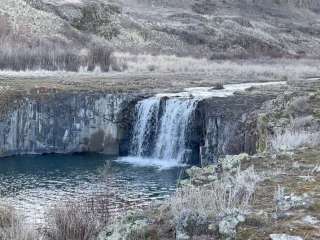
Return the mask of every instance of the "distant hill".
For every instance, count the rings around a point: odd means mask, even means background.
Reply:
[[[109,70],[111,51],[121,51],[134,53],[165,54],[174,54],[178,56],[204,57],[210,59],[247,59],[268,57],[275,58],[318,58],[320,54],[320,1],[314,0],[112,0],[2,0],[0,7],[0,37],[1,45],[0,68],[19,70],[42,68],[53,70],[62,69],[76,71],[83,65],[92,70],[99,65],[104,72]]]

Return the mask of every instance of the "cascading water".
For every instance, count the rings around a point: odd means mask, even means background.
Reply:
[[[167,100],[165,105],[165,109],[162,117],[161,118],[161,123],[159,132],[157,138],[153,156],[156,158],[165,159],[175,159],[181,162],[185,159],[187,151],[186,146],[188,128],[191,121],[191,116],[196,106],[196,101],[192,99],[185,99],[173,98]]]
[[[156,134],[157,130],[159,114],[160,107],[160,103],[161,99],[159,98],[150,98],[139,102],[136,107],[137,117],[134,127],[133,132],[131,143],[131,147],[130,151],[132,155],[141,157],[148,155],[148,151],[150,150],[149,146],[150,146],[152,140],[153,134]]]
[[[167,99],[159,97],[154,97],[142,101],[138,103],[136,108],[137,114],[137,118],[134,127],[131,142],[131,155],[139,157],[145,157],[170,161],[175,161],[181,163],[188,159],[188,153],[191,153],[187,146],[188,136],[188,127],[190,126],[192,119],[192,115],[197,105],[197,100],[186,98],[171,98]]]

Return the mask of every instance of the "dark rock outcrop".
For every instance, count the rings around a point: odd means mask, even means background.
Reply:
[[[251,154],[257,153],[256,147],[257,133],[254,125],[252,128],[248,127],[248,123],[252,117],[251,113],[260,108],[264,102],[275,97],[273,94],[266,94],[264,95],[237,95],[226,98],[210,98],[200,103],[198,112],[202,112],[198,119],[202,119],[203,129],[201,132],[202,136],[198,144],[200,152],[199,156],[202,164],[205,165],[214,162],[216,162],[221,155],[235,155],[244,152]]]

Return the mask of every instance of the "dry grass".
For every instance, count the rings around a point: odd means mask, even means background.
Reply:
[[[10,30],[9,27],[9,21],[7,16],[0,15],[0,37],[8,34]]]
[[[310,103],[310,98],[307,96],[299,96],[301,97],[294,98],[288,107],[288,112],[295,115],[301,115],[312,112],[311,106]]]
[[[28,226],[29,225],[24,222],[24,220],[22,216],[18,215],[13,207],[5,205],[1,205],[0,208],[0,240],[38,240],[42,239],[41,235],[33,229]]]
[[[221,179],[213,183],[211,186],[199,187],[190,186],[179,189],[176,193],[170,200],[173,213],[176,219],[179,219],[181,213],[185,212],[187,210],[195,213],[200,216],[205,216],[209,219],[216,220],[224,216],[240,213],[244,214],[248,210],[255,191],[256,183],[261,179],[256,174],[253,168],[242,171],[238,170],[235,176],[225,176]]]
[[[109,71],[111,54],[111,49],[103,43],[97,43],[89,44],[86,48],[77,44],[72,45],[64,43],[58,39],[31,39],[33,40],[26,39],[22,36],[11,34],[1,34],[1,18],[0,21],[0,70],[8,70],[21,71],[32,70],[67,71],[76,72],[83,68],[89,71],[92,71],[98,68],[105,72]]]
[[[121,70],[125,70],[131,73],[145,73],[150,72],[173,73],[177,74],[182,73],[213,75],[217,79],[223,79],[227,80],[232,79],[238,81],[241,79],[245,79],[245,81],[272,80],[270,79],[277,80],[288,81],[299,79],[306,76],[318,76],[320,72],[319,64],[314,61],[308,60],[293,60],[283,59],[280,61],[261,61],[257,62],[249,61],[214,61],[203,58],[199,59],[190,57],[178,57],[174,55],[158,55],[156,56],[143,54],[133,55],[135,54],[115,52],[114,55],[117,60],[118,65]]]
[[[45,232],[46,239],[51,240],[91,240],[96,239],[98,235],[103,229],[109,221],[109,214],[108,207],[109,201],[107,197],[99,196],[88,200],[84,200],[80,202],[76,202],[70,201],[54,207],[49,213],[47,228]]]
[[[282,133],[277,134],[271,138],[270,142],[272,150],[276,151],[290,151],[296,149],[300,147],[314,147],[320,144],[320,133],[318,132],[311,132],[304,130],[297,130],[293,129],[289,128],[291,129],[287,129]]]

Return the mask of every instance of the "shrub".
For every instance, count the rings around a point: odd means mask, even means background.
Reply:
[[[108,207],[109,201],[107,197],[102,196],[98,196],[91,199],[86,199],[81,202],[76,202],[70,201],[54,207],[49,213],[48,223],[48,227],[45,232],[46,237],[51,240],[91,240],[96,239],[98,235],[103,229],[106,225],[109,219],[109,214]]]

